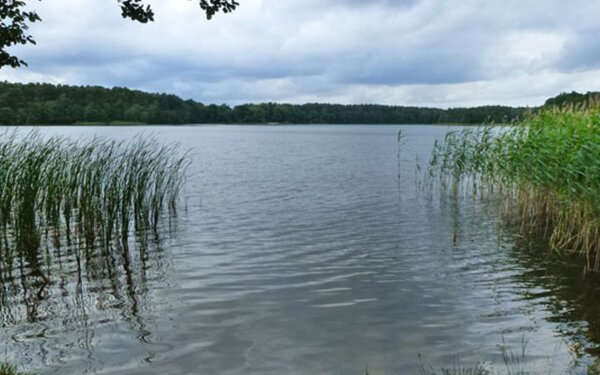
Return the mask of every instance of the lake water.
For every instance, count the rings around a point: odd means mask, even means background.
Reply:
[[[504,342],[517,354],[526,340],[526,367],[543,372],[563,373],[571,367],[582,374],[600,348],[600,283],[596,276],[584,276],[580,265],[570,265],[548,256],[544,248],[504,226],[493,210],[469,198],[454,202],[418,186],[417,160],[426,161],[436,136],[441,138],[449,128],[437,126],[303,126],[62,127],[40,128],[43,135],[58,134],[76,138],[99,136],[124,140],[142,132],[166,142],[180,142],[183,149],[189,149],[192,162],[178,217],[164,222],[160,238],[150,242],[145,250],[107,256],[94,253],[65,252],[44,260],[53,283],[43,287],[23,276],[2,282],[0,305],[0,361],[4,359],[39,374],[364,374],[367,365],[370,374],[417,374],[419,354],[427,365],[452,367],[457,356],[465,366],[482,360],[503,366],[500,348]],[[399,151],[397,133],[401,128],[406,137]]]

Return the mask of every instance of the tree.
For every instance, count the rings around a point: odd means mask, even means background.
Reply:
[[[36,44],[34,38],[26,32],[31,24],[42,20],[35,11],[29,11],[25,9],[26,3],[24,0],[0,0],[0,68],[7,66],[16,68],[23,65],[27,65],[25,61],[7,52],[6,48],[16,45]],[[142,23],[146,23],[150,21],[154,21],[154,13],[151,6],[144,3],[145,0],[116,0],[120,5],[122,17]],[[203,10],[209,20],[220,11],[227,13],[232,12],[239,4],[237,0],[198,0],[200,8]]]
[[[0,5],[0,67],[6,66],[15,67],[26,64],[25,62],[5,51],[5,48],[18,44],[28,44],[26,43],[36,44],[31,35],[27,35],[28,23],[32,23],[41,20],[37,13],[24,10],[25,2],[17,0],[4,0]]]

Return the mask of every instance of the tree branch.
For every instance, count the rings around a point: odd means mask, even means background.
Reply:
[[[27,66],[26,62],[7,52],[6,48],[16,45],[36,44],[32,36],[27,33],[30,24],[42,20],[36,12],[23,10],[26,5],[26,0],[0,0],[0,68],[7,66],[15,68],[22,66]],[[151,6],[144,3],[144,0],[117,0],[120,6],[122,17],[142,23],[146,23],[154,21],[154,13]],[[229,13],[235,10],[239,4],[237,0],[198,0],[200,8],[203,10],[209,20],[218,12]]]

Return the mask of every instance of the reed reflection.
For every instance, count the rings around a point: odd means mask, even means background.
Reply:
[[[111,324],[129,331],[143,343],[152,339],[144,317],[153,312],[150,292],[166,275],[160,238],[170,230],[162,223],[173,218],[188,161],[178,154],[175,145],[164,146],[153,140],[137,137],[127,143],[97,139],[81,142],[60,138],[44,139],[34,132],[19,138],[16,132],[0,137],[0,321],[6,359],[17,364],[25,360],[30,364],[58,364],[76,357],[91,357],[96,342],[95,329]]]
[[[124,246],[118,242],[109,246],[79,246],[75,241],[72,245],[61,247],[48,246],[35,254],[31,252],[18,253],[11,259],[3,256],[1,261],[2,275],[0,290],[0,321],[4,351],[12,356],[11,361],[20,364],[24,358],[41,366],[61,363],[65,358],[64,348],[76,348],[75,353],[80,352],[81,357],[92,356],[95,344],[100,342],[95,333],[96,328],[113,324],[120,329],[126,329],[130,336],[143,343],[152,343],[152,329],[147,322],[156,314],[153,303],[152,290],[164,283],[169,273],[170,262],[163,252],[162,242],[158,233],[139,233]],[[40,356],[31,355],[37,352]]]

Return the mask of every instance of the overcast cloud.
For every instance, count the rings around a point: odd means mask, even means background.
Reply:
[[[113,0],[45,0],[30,2],[44,20],[30,29],[39,44],[11,49],[30,64],[27,68],[0,70],[0,80],[46,82],[82,85],[123,86],[147,91],[172,93],[207,103],[284,102],[299,103],[310,102],[371,103],[446,107],[494,104],[534,106],[563,91],[600,91],[600,32],[600,1],[576,0],[242,0],[238,10],[228,15],[219,15],[207,22],[194,0],[150,0],[156,14],[156,22],[144,25],[121,19],[118,4]]]

